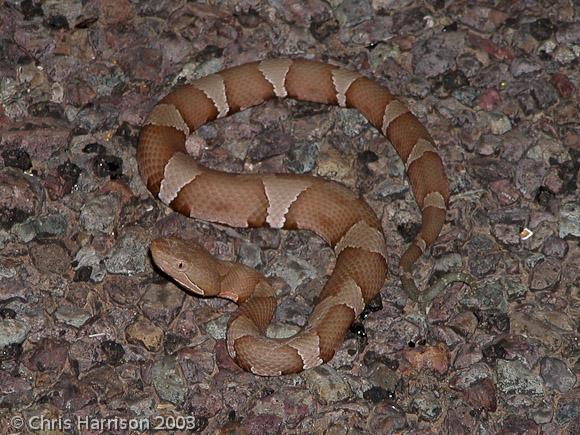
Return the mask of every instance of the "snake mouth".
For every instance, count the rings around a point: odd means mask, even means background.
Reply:
[[[187,289],[200,296],[205,296],[205,291],[201,289],[198,285],[193,282],[186,273],[182,273],[180,274],[182,278],[183,279],[177,279],[179,278],[173,277],[173,278],[184,287]]]

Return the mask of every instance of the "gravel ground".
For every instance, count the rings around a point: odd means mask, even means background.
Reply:
[[[413,433],[544,434],[580,433],[580,299],[579,102],[580,8],[574,0],[452,1],[385,0],[213,1],[208,4],[182,1],[76,0],[5,0],[0,11],[0,432],[27,433],[41,426],[45,433],[129,433],[115,424],[161,425],[205,433]],[[425,310],[408,301],[395,274],[391,274],[365,320],[357,322],[331,363],[299,375],[261,379],[239,369],[228,357],[223,340],[227,319],[236,306],[224,300],[194,298],[178,288],[153,268],[147,250],[151,238],[171,234],[197,239],[221,258],[238,259],[271,277],[280,298],[276,333],[289,333],[302,324],[333,263],[330,249],[312,234],[265,230],[240,230],[194,221],[175,214],[149,195],[137,174],[135,150],[140,124],[157,100],[178,83],[246,61],[279,56],[299,56],[338,63],[375,77],[403,97],[437,140],[449,174],[452,196],[446,225],[438,242],[417,266],[416,277],[423,287],[446,271],[467,271],[477,278],[476,289],[454,283]],[[421,220],[393,148],[355,111],[289,101],[275,101],[200,128],[191,148],[207,165],[230,171],[311,173],[336,179],[365,197],[382,219],[388,242],[391,271]]]

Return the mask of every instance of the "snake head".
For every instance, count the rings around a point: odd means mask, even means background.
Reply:
[[[158,267],[183,287],[199,295],[206,296],[213,296],[220,292],[220,287],[219,262],[211,256],[208,251],[194,242],[173,237],[168,238],[162,238],[153,240],[150,247],[153,260]]]

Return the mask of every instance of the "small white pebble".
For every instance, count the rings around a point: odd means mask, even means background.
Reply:
[[[521,240],[526,240],[533,236],[534,232],[527,228],[524,228],[520,233]]]

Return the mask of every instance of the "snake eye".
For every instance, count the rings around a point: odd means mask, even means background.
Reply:
[[[181,261],[180,261],[177,266],[179,270],[185,269],[184,268],[185,266],[183,262]]]

